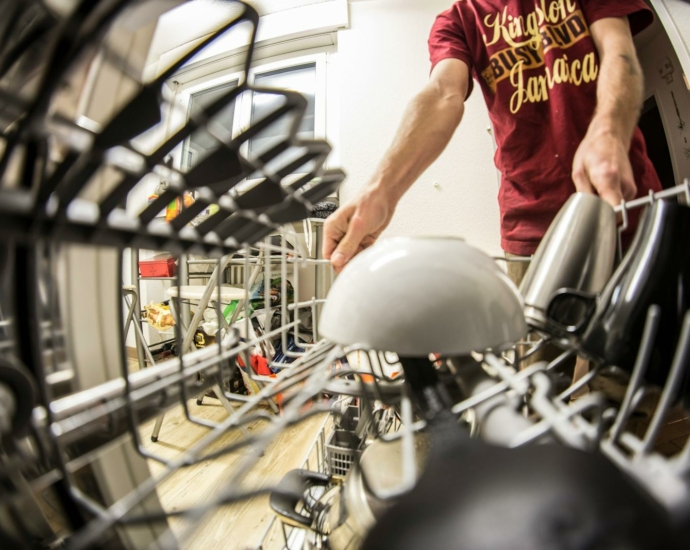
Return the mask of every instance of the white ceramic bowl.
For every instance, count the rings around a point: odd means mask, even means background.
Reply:
[[[360,345],[367,349],[394,352],[403,357],[423,357],[431,353],[465,355],[472,351],[498,350],[512,344],[524,336],[527,330],[520,293],[490,257],[459,239],[451,238],[395,238],[381,241],[352,260],[335,282],[328,296],[319,324],[320,333],[333,342],[343,345]]]

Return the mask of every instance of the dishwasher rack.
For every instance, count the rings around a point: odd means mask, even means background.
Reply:
[[[649,310],[645,330],[633,372],[627,375],[614,365],[598,365],[576,383],[558,391],[559,373],[578,353],[578,344],[534,330],[535,341],[517,342],[513,349],[500,355],[488,350],[479,350],[471,358],[437,357],[437,366],[450,374],[465,395],[451,409],[456,416],[471,415],[470,433],[491,444],[514,449],[536,443],[553,442],[587,452],[600,453],[613,463],[667,511],[675,526],[687,526],[690,519],[690,439],[672,456],[663,455],[655,449],[655,442],[676,402],[677,392],[690,369],[690,312],[687,312],[671,369],[663,388],[655,388],[644,383],[644,374],[650,361],[650,350],[659,326],[660,309],[653,305]],[[391,433],[372,433],[371,437],[387,442],[403,440],[402,471],[408,473],[398,488],[376,498],[393,502],[415,486],[418,475],[413,440],[414,434],[427,428],[426,422],[412,415],[413,404],[407,388],[398,378],[386,374],[385,365],[389,362],[383,353],[352,345],[334,351],[349,359],[356,355],[367,358],[358,369],[337,372],[323,386],[322,393],[360,399],[370,409],[382,402],[400,412],[401,424]],[[319,532],[317,520],[310,530],[282,522],[278,515],[283,548],[293,550],[305,548],[327,548],[328,534]],[[602,393],[592,391],[589,395],[571,400],[581,389],[599,377],[611,375],[625,381],[624,396],[619,404],[613,403]],[[656,200],[677,198],[690,205],[690,179],[683,184],[622,206],[618,209],[626,215],[629,210],[643,207]],[[325,437],[321,432],[312,452],[323,458],[304,462],[303,469],[331,475],[323,448]],[[645,399],[656,395],[647,426],[642,433],[633,429],[631,421]],[[548,344],[562,348],[562,354],[553,361],[530,364],[531,356]],[[262,549],[274,548],[277,535],[266,535]],[[525,346],[530,346],[529,350],[520,355]],[[306,538],[314,546],[305,545]]]
[[[242,1],[229,4],[229,18],[152,79],[145,79],[138,55],[120,47],[152,39],[144,26],[180,2],[127,0],[67,1],[56,7],[37,0],[1,3],[11,16],[0,34],[0,82],[3,98],[0,167],[0,297],[0,429],[2,433],[0,515],[0,541],[11,546],[66,544],[67,548],[92,548],[112,544],[135,548],[178,546],[168,523],[170,517],[187,517],[190,531],[210,508],[266,491],[253,489],[222,491],[203,508],[164,511],[156,495],[156,485],[181,468],[241,449],[251,449],[247,456],[258,457],[269,435],[302,419],[305,405],[293,389],[308,382],[316,365],[333,351],[318,340],[313,326],[311,343],[300,340],[303,313],[315,318],[322,299],[306,296],[287,297],[287,266],[324,268],[297,238],[295,247],[285,244],[295,233],[293,224],[307,220],[315,204],[333,193],[345,176],[341,170],[324,168],[331,148],[324,140],[301,140],[297,134],[307,106],[305,97],[293,92],[249,86],[247,76],[253,60],[259,15]],[[247,293],[254,290],[247,274],[263,257],[264,292],[242,301],[233,322],[222,325],[215,345],[194,351],[182,341],[182,319],[174,326],[178,357],[133,372],[128,365],[122,329],[126,323],[122,292],[129,249],[146,249],[175,255],[200,254],[220,264],[242,266]],[[247,37],[241,81],[181,127],[152,145],[156,128],[173,109],[168,83],[178,70],[224,34],[236,32]],[[143,446],[140,426],[174,406],[183,407],[186,421],[208,430],[206,436],[189,450],[170,460]],[[236,136],[227,135],[214,121],[243,92],[281,96],[281,105]],[[211,152],[188,171],[171,166],[166,159],[188,136],[204,130],[214,144]],[[231,413],[225,421],[213,422],[196,417],[190,410],[189,402],[211,389]],[[133,211],[126,202],[131,191],[151,176],[168,181],[168,189],[141,211]],[[286,137],[252,159],[243,155],[242,146],[277,123],[288,128]],[[270,365],[272,375],[257,375],[251,367],[251,354],[277,339],[282,343],[283,359]],[[111,104],[99,121],[86,117],[84,109],[103,87],[129,92],[103,101]],[[157,218],[160,211],[187,192],[194,192],[196,201],[168,223]],[[225,381],[242,369],[253,392],[248,396],[227,392]],[[220,437],[236,430],[242,438],[240,444],[208,449]],[[252,420],[269,424],[261,437],[250,437],[242,428]],[[253,327],[258,315],[270,320],[279,314],[276,326]],[[280,301],[273,300],[272,273],[280,278]],[[163,463],[163,472],[151,477],[147,461]],[[238,184],[258,173],[258,183],[248,190]],[[307,417],[329,408],[315,401]],[[197,219],[211,204],[219,207],[204,219]],[[299,352],[289,350],[288,337],[299,343]],[[276,412],[260,404],[281,403]],[[267,237],[280,235],[279,245]],[[216,281],[207,288],[220,292]]]
[[[127,0],[73,1],[60,13],[47,11],[42,2],[9,2],[14,20],[30,19],[28,34],[0,36],[3,59],[0,74],[4,97],[0,199],[0,416],[1,450],[0,541],[26,546],[36,541],[79,549],[117,545],[132,548],[173,548],[184,546],[215,510],[273,492],[276,488],[247,481],[258,460],[281,432],[316,416],[338,414],[338,398],[355,397],[371,408],[380,402],[399,410],[400,426],[395,432],[371,434],[384,441],[403,439],[410,450],[413,434],[426,426],[413,415],[412,401],[403,380],[390,374],[380,354],[319,340],[316,313],[321,299],[310,296],[287,298],[287,265],[328,269],[325,261],[312,258],[304,246],[286,247],[294,223],[306,219],[315,203],[330,195],[344,178],[343,171],[323,169],[330,147],[323,141],[296,138],[306,101],[296,93],[250,87],[245,80],[152,150],[141,149],[135,139],[160,122],[162,109],[170,108],[163,87],[178,69],[225,32],[250,27],[244,74],[253,62],[258,14],[249,6],[237,1],[235,15],[156,78],[144,83],[135,65],[116,47],[143,9],[157,9],[164,3]],[[642,439],[626,430],[626,422],[647,389],[642,384],[644,349],[621,408],[614,408],[597,393],[568,404],[573,388],[555,396],[551,374],[578,350],[563,341],[564,354],[551,364],[537,363],[519,371],[510,359],[480,349],[474,359],[482,368],[470,385],[465,365],[452,357],[437,360],[467,393],[453,408],[454,415],[474,414],[480,436],[514,448],[548,436],[570,447],[604,452],[681,521],[685,521],[689,499],[690,446],[671,459],[657,455],[650,447],[669,407],[675,384],[687,369],[690,340],[690,321],[686,321],[683,341],[650,427]],[[267,257],[263,298],[244,301],[234,322],[223,324],[215,345],[187,353],[179,322],[174,330],[180,356],[134,372],[128,366],[121,330],[125,323],[122,299],[123,261],[129,248],[206,255],[221,265],[233,261],[244,266],[246,285],[257,258]],[[229,456],[240,455],[236,469],[201,505],[164,510],[155,490],[178,470]],[[91,75],[76,87],[86,96],[96,67],[110,67],[134,91],[129,100],[114,106],[109,118],[94,125],[75,110],[60,110],[58,101],[80,73]],[[201,440],[169,459],[142,444],[141,426],[174,406],[184,409],[185,421],[207,430]],[[225,136],[212,122],[233,99],[246,92],[278,94],[285,99],[282,107],[238,136]],[[278,338],[285,351],[288,337],[299,339],[304,311],[312,312],[313,342],[299,343],[303,351],[284,354],[295,361],[273,362],[270,377],[249,369],[253,351]],[[215,138],[217,149],[188,173],[166,165],[165,156],[201,127]],[[284,119],[290,120],[290,137],[254,160],[243,157],[239,147],[268,126]],[[168,191],[143,211],[133,214],[123,206],[130,191],[151,173],[171,181]],[[189,403],[211,388],[228,409],[228,417],[216,423],[194,416]],[[166,205],[191,189],[197,194],[197,203],[167,225],[155,218]],[[383,497],[393,499],[415,486],[414,457],[406,451],[403,484]],[[225,381],[241,368],[255,391],[245,396],[226,391]],[[46,519],[40,497],[51,490],[61,524]],[[276,327],[264,324],[262,333],[248,338],[258,313],[266,317],[281,312]],[[305,466],[323,468],[321,431]],[[264,175],[257,186],[241,194],[234,187],[257,170]],[[276,260],[281,277],[280,301],[273,303],[270,282]],[[497,410],[508,412],[512,420],[494,431],[487,428]],[[188,225],[211,203],[220,210],[195,228]],[[296,151],[297,159],[277,168],[272,162],[288,149]],[[314,170],[296,180],[290,174],[313,161]],[[352,366],[347,358],[361,351],[370,361]],[[242,431],[256,421],[263,425],[257,432]],[[265,239],[275,233],[282,236],[280,246]],[[161,463],[157,474],[151,475],[149,461]],[[655,314],[651,310],[647,339],[651,337]],[[220,443],[228,433],[238,435],[231,443]],[[583,384],[611,366],[592,371]]]
[[[674,393],[690,365],[690,311],[686,316],[673,367],[650,418],[649,426],[642,435],[630,431],[628,422],[644,397],[655,390],[644,385],[642,380],[659,312],[651,307],[638,361],[628,383],[622,403],[615,407],[603,394],[595,392],[571,402],[569,397],[597,377],[609,373],[620,374],[614,366],[598,366],[576,384],[558,393],[555,375],[578,351],[566,342],[557,342],[565,351],[552,363],[538,362],[518,371],[515,364],[488,351],[474,356],[470,361],[460,358],[439,358],[467,395],[451,408],[457,418],[471,412],[477,429],[471,432],[488,443],[514,449],[531,444],[551,442],[588,452],[599,452],[627,474],[665,509],[676,526],[687,526],[690,502],[690,442],[671,458],[654,450],[654,443],[672,406]],[[400,412],[401,421],[394,432],[370,435],[386,443],[403,440],[402,472],[407,472],[399,486],[385,494],[376,495],[379,500],[393,502],[416,486],[418,475],[413,439],[415,433],[425,430],[427,422],[414,417],[411,397],[402,381],[388,378],[385,374],[378,354],[356,347],[335,349],[326,362],[339,355],[347,357],[358,352],[369,356],[368,365],[360,370],[335,373],[321,384],[321,392],[363,400],[366,407],[373,407],[375,402],[387,404]],[[296,550],[307,548],[327,548],[328,534],[283,522],[278,515],[267,529],[261,548],[265,550],[277,548]],[[301,469],[331,475],[324,446],[334,427],[325,423]],[[533,351],[554,340],[545,338],[534,343]]]

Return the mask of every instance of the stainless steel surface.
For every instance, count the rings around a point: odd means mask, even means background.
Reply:
[[[16,409],[16,399],[13,392],[6,384],[0,383],[0,434],[4,435],[8,435],[12,432],[13,419]]]
[[[600,292],[612,274],[616,249],[616,220],[613,208],[595,195],[578,193],[572,195],[553,221],[536,252],[519,289],[525,301],[525,317],[531,325],[540,328],[547,328],[546,310],[551,298],[556,291],[567,288],[592,293]]]
[[[333,491],[326,495],[322,501],[326,506],[324,517],[319,520],[333,550],[359,549],[366,535],[385,511],[390,508],[390,501],[382,500],[375,495],[396,491],[405,484],[405,469],[409,466],[404,457],[405,440],[399,439],[389,443],[378,440],[372,443],[363,454],[358,468],[353,468],[343,482],[343,491]],[[424,434],[415,434],[412,452],[414,459],[414,483],[424,469],[430,447],[429,438]]]

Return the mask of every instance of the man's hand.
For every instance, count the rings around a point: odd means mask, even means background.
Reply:
[[[623,141],[610,133],[591,128],[578,149],[574,159],[572,176],[577,191],[592,193],[596,191],[601,198],[613,206],[619,205],[622,201],[634,199],[636,195],[636,187],[627,147]]]
[[[375,191],[368,191],[353,201],[336,211],[326,222],[324,232],[324,257],[330,260],[337,272],[341,271],[346,264],[357,254],[373,244],[390,222],[394,211],[394,202]]]
[[[597,107],[585,137],[574,157],[572,175],[576,190],[584,192],[596,192],[613,207],[619,205],[623,199],[630,200],[636,196],[636,188],[629,156],[630,145],[639,116],[643,98],[644,84],[642,71],[638,60],[627,17],[601,19],[592,24],[591,33],[599,55],[600,63],[597,87]]]

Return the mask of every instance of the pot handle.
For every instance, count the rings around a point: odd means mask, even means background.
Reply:
[[[312,517],[303,515],[296,510],[301,503],[304,509],[308,509],[304,502],[306,492],[312,488],[319,486],[326,487],[331,481],[331,476],[300,469],[288,472],[283,478],[276,489],[270,495],[269,503],[272,509],[285,523],[303,529],[311,527],[313,521]]]
[[[563,288],[558,290],[551,296],[546,312],[546,317],[549,323],[557,329],[567,334],[580,336],[589,324],[596,309],[597,295],[572,289]]]

